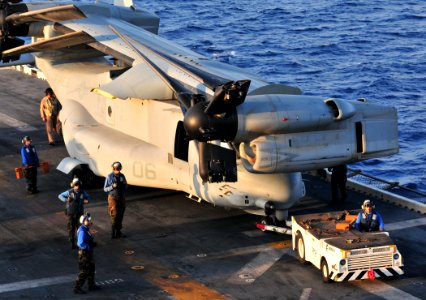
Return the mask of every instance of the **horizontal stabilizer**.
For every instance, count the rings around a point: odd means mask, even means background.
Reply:
[[[27,64],[33,65],[35,62],[34,56],[31,54],[24,54],[17,60],[9,62],[4,63],[0,63],[0,68],[7,67],[17,66],[22,65],[29,65]]]
[[[47,39],[42,41],[36,42],[7,50],[2,53],[2,57],[15,56],[24,53],[36,52],[48,50],[56,50],[78,45],[90,43],[96,41],[91,36],[83,32],[72,32],[74,33],[65,34],[60,36]]]
[[[59,6],[41,9],[22,13],[17,13],[9,15],[6,19],[6,22],[11,23],[14,25],[18,25],[28,23],[42,21],[57,22],[81,19],[86,17],[76,6],[72,5],[62,5],[64,6]]]

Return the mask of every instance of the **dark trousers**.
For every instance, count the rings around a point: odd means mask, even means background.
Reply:
[[[84,284],[87,278],[89,288],[95,286],[95,264],[94,259],[93,252],[87,252],[79,249],[78,253],[79,273],[75,283],[75,287],[76,289],[80,289]]]
[[[108,195],[108,212],[111,218],[112,226],[113,230],[121,231],[122,227],[122,223],[124,215],[125,209],[125,198],[123,197],[117,197],[110,195]]]
[[[347,197],[346,186],[346,179],[342,179],[340,178],[336,179],[332,177],[331,180],[332,201],[334,203],[344,203]],[[340,193],[340,199],[339,196],[339,191]]]
[[[24,177],[26,178],[27,184],[27,191],[32,192],[36,191],[37,189],[37,167],[33,166],[24,169]]]
[[[76,243],[76,230],[78,229],[79,223],[79,219],[81,215],[77,214],[73,215],[68,215],[68,219],[67,228],[69,236],[69,240],[74,246]]]

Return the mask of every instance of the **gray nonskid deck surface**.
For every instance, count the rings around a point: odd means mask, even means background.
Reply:
[[[200,204],[187,199],[184,194],[173,191],[131,187],[128,192],[128,203],[125,215],[123,231],[129,236],[125,239],[110,240],[110,220],[107,212],[105,195],[101,189],[88,190],[94,200],[86,208],[93,216],[98,246],[95,250],[96,279],[103,289],[77,297],[72,293],[73,281],[78,271],[76,252],[70,249],[66,231],[66,218],[63,212],[63,205],[56,196],[69,187],[70,178],[54,169],[67,153],[63,144],[50,148],[37,108],[47,83],[9,70],[1,70],[0,75],[0,112],[29,125],[30,132],[0,122],[0,299],[9,299],[220,299],[336,299],[344,297],[363,299],[417,299],[422,299],[426,293],[425,224],[423,215],[376,200],[376,205],[387,224],[394,224],[390,235],[404,257],[406,274],[399,279],[327,284],[322,284],[320,271],[310,265],[299,264],[291,247],[291,237],[259,231],[254,227],[259,218],[239,211],[214,207],[204,202]],[[52,172],[39,176],[39,195],[26,195],[24,181],[15,180],[14,169],[20,165],[20,140],[27,134],[33,138],[41,159],[50,161]],[[305,175],[308,196],[291,210],[291,215],[359,208],[364,196],[350,191],[348,203],[334,209],[326,205],[330,196],[329,185],[315,177]],[[417,225],[405,222],[417,218]]]

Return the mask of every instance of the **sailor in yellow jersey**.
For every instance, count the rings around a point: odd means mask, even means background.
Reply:
[[[48,138],[49,143],[52,147],[55,145],[54,132],[58,131],[56,130],[58,119],[58,115],[61,107],[59,102],[51,88],[47,88],[45,91],[46,96],[41,100],[40,105],[40,113],[42,121],[46,124],[46,130]]]

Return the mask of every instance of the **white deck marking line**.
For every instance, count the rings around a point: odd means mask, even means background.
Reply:
[[[0,114],[0,123],[16,129],[19,131],[24,132],[32,131],[36,131],[38,130],[34,127],[28,124],[13,118],[5,114],[1,113]]]
[[[75,274],[71,275],[60,276],[54,277],[44,278],[33,280],[23,281],[5,284],[1,284],[0,287],[0,293],[4,293],[13,291],[17,291],[27,289],[40,287],[53,285],[65,283],[69,283],[75,280],[76,276]]]
[[[288,254],[292,250],[287,248],[281,249],[275,249],[271,248],[266,251],[260,253],[252,260],[248,263],[242,268],[229,277],[228,282],[234,284],[251,284],[277,262],[284,254]]]
[[[404,229],[412,227],[423,226],[421,225],[426,225],[426,218],[419,218],[417,219],[413,219],[405,221],[395,222],[396,223],[385,224],[385,231],[390,231]]]
[[[393,287],[379,280],[373,281],[356,281],[351,283],[361,288],[370,293],[388,300],[398,300],[402,299],[407,300],[420,300],[420,298],[415,297],[403,291]]]
[[[299,299],[300,300],[308,300],[310,296],[312,289],[313,288],[304,288],[302,293]]]

